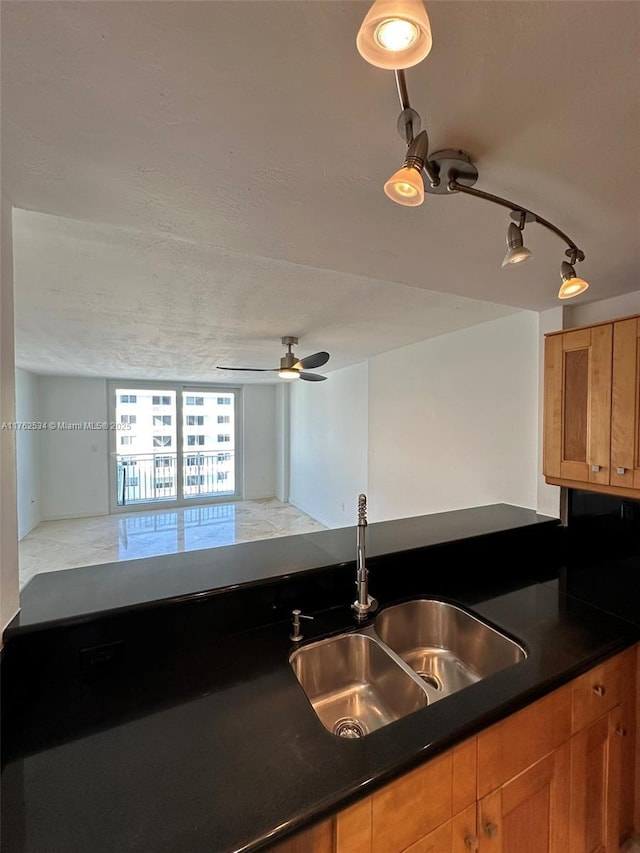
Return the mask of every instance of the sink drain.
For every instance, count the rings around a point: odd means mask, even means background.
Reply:
[[[354,719],[350,718],[343,718],[336,723],[333,730],[334,734],[340,737],[354,739],[363,737],[366,733],[363,725]]]
[[[436,676],[429,672],[418,671],[417,674],[421,677],[423,681],[431,687],[437,690],[442,691],[442,683]]]

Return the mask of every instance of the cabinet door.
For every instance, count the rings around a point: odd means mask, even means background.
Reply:
[[[568,740],[560,747],[480,801],[478,819],[479,853],[567,853],[569,848],[570,786],[570,744]]]
[[[471,850],[479,849],[476,833],[476,805],[469,807],[444,824],[423,837],[406,849],[403,853],[467,853]]]
[[[544,474],[549,477],[608,486],[610,471],[612,331],[612,323],[549,336],[545,340],[544,443]]]
[[[632,318],[627,320],[618,321],[613,324],[612,418],[611,439],[611,485],[640,489],[640,319]]]
[[[615,853],[619,850],[622,740],[616,733],[619,723],[619,708],[607,714],[571,738],[571,853]]]

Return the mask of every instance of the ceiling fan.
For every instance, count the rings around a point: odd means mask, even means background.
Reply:
[[[217,369],[240,371],[271,372],[277,372],[280,378],[287,379],[300,379],[313,382],[327,380],[326,376],[305,371],[322,366],[327,363],[330,357],[329,353],[322,351],[314,353],[299,360],[292,351],[293,346],[299,344],[299,338],[291,336],[285,336],[280,339],[282,344],[287,347],[287,352],[280,360],[280,368],[245,368],[217,366]]]

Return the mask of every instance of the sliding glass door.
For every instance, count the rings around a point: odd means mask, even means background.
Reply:
[[[182,459],[183,483],[182,495],[186,499],[212,497],[220,495],[234,495],[236,490],[236,464],[235,447],[236,409],[234,392],[202,391],[187,390],[182,393],[182,426],[183,436]]]
[[[112,450],[111,454],[112,510],[142,508],[159,504],[177,505],[239,497],[239,388],[190,387],[172,384],[122,383],[112,382],[109,389],[110,399]]]

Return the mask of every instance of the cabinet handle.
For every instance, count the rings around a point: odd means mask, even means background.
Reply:
[[[491,839],[497,835],[498,831],[498,826],[495,824],[490,822],[484,825],[484,830],[485,834]]]
[[[616,467],[616,474],[621,475],[625,474],[626,468],[622,467]]]
[[[627,729],[626,728],[622,726],[618,726],[615,731],[618,736],[622,737],[626,737],[627,733]]]
[[[591,465],[591,471],[595,473],[599,472],[601,467],[602,466],[596,465]]]
[[[464,840],[465,845],[469,850],[474,851],[478,849],[479,845],[478,839],[473,836],[466,836]]]
[[[604,686],[602,685],[594,685],[593,690],[594,694],[600,697],[604,696],[606,691]]]

